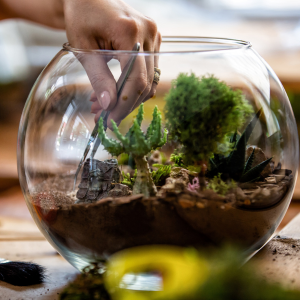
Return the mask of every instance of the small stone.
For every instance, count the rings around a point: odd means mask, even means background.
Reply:
[[[247,197],[246,196],[241,188],[239,188],[239,187],[235,189],[236,195],[237,200],[243,200]]]
[[[163,185],[157,194],[157,197],[165,198],[167,195],[172,194],[179,194],[184,191],[186,186],[184,182],[180,179],[167,178],[166,182],[167,182],[164,186]]]
[[[244,202],[244,205],[251,205],[251,201],[248,199],[247,198]]]
[[[199,202],[198,203],[197,201],[196,206],[201,209],[205,208],[205,205],[203,203]]]
[[[276,183],[276,178],[274,177],[266,177],[265,180],[267,183],[273,183],[271,184]]]
[[[283,180],[284,178],[285,180],[285,175],[274,175],[272,176],[276,179],[276,183],[277,183]]]
[[[249,146],[246,151],[246,162],[252,153],[254,148],[255,148],[253,164],[252,162],[252,168],[256,166],[266,160],[267,160],[267,158],[265,154],[261,148],[253,146]],[[264,168],[265,169],[261,172],[261,176],[263,177],[266,177],[272,173],[272,171],[270,163]]]
[[[157,150],[153,151],[153,152],[148,160],[149,167],[152,168],[153,164],[162,164],[162,160],[161,155],[159,150]]]
[[[183,199],[179,199],[178,201],[179,205],[183,208],[189,208],[194,207],[194,202],[193,202],[189,200]]]
[[[167,183],[165,184],[174,184],[176,180],[174,178],[168,177],[165,182]]]
[[[131,193],[128,186],[123,184],[118,183],[116,184],[115,184],[114,188],[109,191],[107,197],[114,197],[112,198],[127,196],[131,194]]]
[[[189,171],[183,168],[177,167],[173,168],[172,169],[170,175],[171,178],[177,179],[181,179],[185,184],[187,186],[189,182]]]

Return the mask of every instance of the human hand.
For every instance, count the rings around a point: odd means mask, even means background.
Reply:
[[[121,0],[64,0],[64,11],[66,31],[70,45],[75,48],[86,49],[127,50],[131,51],[135,43],[139,42],[142,45],[140,51],[159,52],[161,41],[161,36],[154,21],[144,16],[129,6]],[[107,56],[82,53],[75,54],[85,69],[92,85],[94,92],[91,97],[92,105],[92,113],[96,113],[95,121],[97,121],[103,109],[111,111],[108,120],[108,125],[111,126],[110,118],[119,123],[136,107],[150,98],[155,95],[157,83],[153,83],[154,73],[154,67],[158,67],[158,56],[138,56],[135,61],[134,65],[120,96],[120,101],[117,102],[116,82],[107,65]],[[120,62],[122,71],[125,66],[129,57],[128,55],[120,55],[116,57]]]

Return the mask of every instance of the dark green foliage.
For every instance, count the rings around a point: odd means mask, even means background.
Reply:
[[[243,182],[247,182],[254,181],[260,178],[260,174],[269,163],[272,159],[271,157],[263,162],[252,168],[247,172],[244,171],[243,175],[242,176],[240,181]]]
[[[185,167],[186,165],[184,164],[184,160],[185,158],[183,153],[172,153],[170,157],[170,161],[173,162],[175,167]]]
[[[247,126],[243,134],[239,138],[238,134],[234,134],[230,140],[234,145],[234,149],[228,156],[224,156],[216,154],[214,156],[210,161],[210,169],[206,175],[211,178],[221,173],[224,178],[228,177],[232,178],[237,181],[241,182],[245,182],[254,181],[260,178],[261,173],[271,160],[271,158],[252,168],[252,163],[253,163],[255,148],[245,163],[245,156],[247,143],[256,124],[261,114],[262,110],[260,109],[255,115],[251,122]]]
[[[104,285],[103,274],[99,269],[97,265],[92,265],[86,268],[83,273],[77,276],[74,281],[69,284],[60,295],[60,300],[112,300]]]
[[[168,176],[169,177],[171,170],[172,166],[170,165],[166,165],[154,164],[153,167],[158,167],[158,169],[157,171],[153,171],[152,174],[153,181],[155,185],[162,185],[162,184]]]
[[[129,159],[129,155],[125,153],[123,153],[119,155],[118,160],[118,165],[128,165]]]
[[[208,160],[214,153],[219,154],[226,154],[233,148],[227,137],[234,132],[244,123],[248,115],[252,112],[252,108],[244,98],[240,90],[233,91],[230,87],[213,76],[198,78],[193,73],[190,75],[181,73],[176,80],[172,83],[172,87],[166,97],[165,115],[167,120],[167,125],[173,139],[177,140],[184,146],[183,151],[190,164],[203,160]]]
[[[254,148],[245,165],[244,172],[246,173],[251,169],[254,159],[255,148]]]

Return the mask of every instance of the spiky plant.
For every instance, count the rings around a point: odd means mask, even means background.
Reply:
[[[162,134],[162,119],[161,114],[156,106],[153,112],[153,118],[151,123],[148,128],[145,134],[141,129],[141,124],[143,120],[144,110],[144,106],[142,103],[139,108],[138,113],[131,128],[129,130],[125,136],[120,133],[116,124],[112,119],[111,119],[113,131],[119,141],[114,140],[107,137],[105,132],[102,117],[99,121],[99,137],[105,149],[114,156],[117,156],[123,153],[131,154],[135,161],[137,170],[137,176],[133,188],[133,194],[143,193],[147,197],[156,195],[157,190],[153,182],[151,174],[145,155],[149,153],[150,151],[163,146],[167,140],[167,129]]]
[[[255,115],[246,128],[242,135],[239,137],[237,133],[234,134],[230,140],[230,142],[234,144],[234,149],[228,156],[224,156],[216,154],[214,154],[214,157],[210,159],[210,169],[207,173],[207,176],[211,178],[221,173],[223,177],[229,177],[234,179],[240,182],[247,182],[254,181],[260,178],[260,174],[269,163],[272,158],[266,160],[254,167],[252,167],[255,151],[254,147],[253,151],[246,162],[246,149],[247,143],[260,116],[263,109],[260,109]]]

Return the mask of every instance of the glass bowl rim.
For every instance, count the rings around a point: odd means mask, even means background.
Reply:
[[[199,53],[234,50],[243,48],[247,48],[252,47],[251,42],[237,39],[214,37],[184,36],[162,36],[162,43],[186,43],[184,44],[193,43],[207,43],[221,46],[217,49],[194,50],[174,51],[166,51],[152,52],[148,51],[138,52],[126,50],[114,50],[92,49],[81,49],[72,47],[68,42],[63,44],[63,50],[69,51],[75,53],[99,54],[108,55],[131,54],[145,56],[158,55],[169,54],[167,55],[174,54]],[[225,46],[223,47],[221,45]]]

